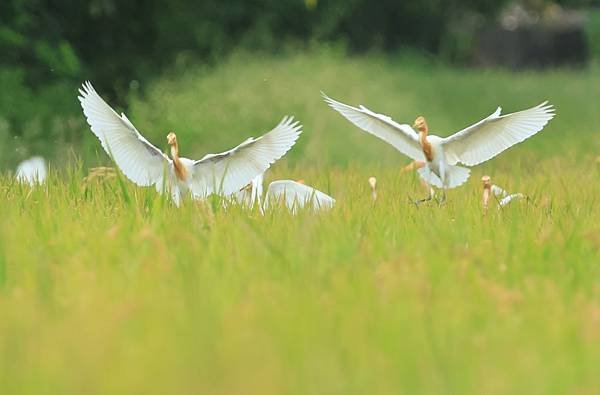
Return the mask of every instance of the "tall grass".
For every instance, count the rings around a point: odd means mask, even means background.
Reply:
[[[300,178],[338,199],[333,211],[316,214],[304,210],[294,217],[279,207],[264,214],[233,207],[225,211],[219,201],[185,202],[179,209],[151,189],[143,189],[114,177],[84,181],[88,166],[71,158],[66,169],[52,173],[46,185],[30,188],[16,183],[9,174],[0,179],[0,385],[1,393],[342,393],[593,393],[600,385],[597,367],[600,363],[600,210],[598,206],[600,165],[594,161],[599,140],[593,132],[598,119],[592,103],[598,96],[595,71],[517,75],[450,70],[428,64],[421,66],[397,61],[318,55],[273,60],[241,58],[213,71],[193,71],[155,84],[146,98],[135,99],[130,119],[156,143],[169,129],[176,129],[186,155],[192,157],[236,144],[240,137],[266,130],[288,112],[305,123],[305,133],[288,160],[275,166],[267,179]],[[425,113],[434,129],[451,131],[492,111],[501,103],[512,111],[548,98],[557,105],[559,115],[542,134],[475,170],[467,184],[449,192],[447,204],[416,206],[409,201],[425,194],[414,174],[399,175],[399,166],[407,161],[380,142],[355,130],[320,101],[319,89],[348,102],[361,102],[401,120]],[[479,179],[485,172],[506,189],[526,193],[532,198],[482,216]],[[378,177],[379,200],[372,202],[367,177]],[[587,86],[589,99],[580,97]]]

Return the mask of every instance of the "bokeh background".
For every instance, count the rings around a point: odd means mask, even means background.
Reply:
[[[317,0],[135,1],[99,0],[0,0],[0,394],[398,394],[597,394],[600,387],[600,182],[600,14],[592,1]],[[88,79],[115,109],[123,111],[150,141],[165,150],[167,131],[177,131],[182,156],[193,158],[229,148],[274,126],[287,113],[302,121],[305,130],[293,149],[267,172],[266,179],[300,179],[337,199],[333,210],[318,215],[308,210],[292,216],[283,209],[268,210],[265,215],[212,198],[175,206],[152,188],[140,188],[116,172],[91,168],[112,163],[87,126],[77,100],[77,88]],[[492,113],[501,104],[507,113],[551,100],[558,115],[537,135],[473,169],[468,183],[449,191],[446,204],[413,205],[425,192],[416,173],[399,171],[410,160],[381,141],[356,128],[324,104],[320,91],[348,104],[362,104],[404,123],[424,114],[433,132],[445,136]],[[30,155],[43,155],[52,167],[45,184],[35,187],[18,183],[9,171]],[[494,200],[482,216],[481,177],[485,174],[508,191],[525,193],[529,198],[500,209]],[[367,179],[376,175],[378,196],[374,203]]]
[[[100,94],[119,110],[126,111],[138,128],[156,144],[164,149],[167,130],[177,131],[190,157],[229,148],[249,135],[257,135],[271,128],[286,112],[296,115],[305,125],[306,134],[290,157],[333,164],[346,164],[351,160],[393,157],[393,150],[356,134],[337,130],[344,124],[328,111],[319,98],[322,89],[333,97],[354,104],[362,103],[407,123],[425,110],[443,136],[490,113],[501,103],[508,111],[534,105],[546,99],[580,110],[587,122],[595,122],[595,108],[585,97],[595,97],[600,51],[600,2],[587,0],[548,1],[544,0],[425,0],[413,1],[325,0],[133,1],[101,0],[2,0],[0,10],[0,167],[8,170],[30,155],[42,155],[59,168],[70,154],[91,163],[106,161],[82,117],[75,93],[83,80],[91,80]],[[559,137],[570,121],[558,118],[554,127]],[[545,151],[552,154],[552,140],[545,139]],[[326,148],[324,141],[346,150]],[[355,146],[363,150],[348,155]]]

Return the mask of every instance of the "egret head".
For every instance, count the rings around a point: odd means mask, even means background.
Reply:
[[[484,189],[485,188],[490,188],[491,186],[491,178],[489,176],[485,175],[481,178]]]
[[[414,123],[413,127],[419,131],[420,132],[428,133],[428,126],[426,121],[424,117],[422,116],[418,116],[420,117],[417,117]]]
[[[376,186],[377,181],[375,177],[371,176],[368,180],[370,186],[373,190],[377,187]]]
[[[177,144],[177,140],[176,135],[174,132],[170,132],[167,136],[167,140],[168,144],[172,146]]]

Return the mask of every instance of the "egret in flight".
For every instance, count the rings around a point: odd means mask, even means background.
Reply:
[[[505,150],[539,132],[555,115],[553,106],[546,102],[526,110],[501,116],[501,107],[484,119],[448,137],[444,138],[429,134],[428,124],[423,116],[419,116],[415,121],[413,126],[397,123],[388,116],[376,113],[363,106],[353,107],[331,99],[323,93],[326,103],[359,128],[394,146],[397,150],[416,161],[425,162],[425,166],[418,169],[419,174],[426,182],[444,190],[462,185],[469,177],[471,169],[458,165],[459,163],[471,167],[491,159]]]
[[[237,191],[268,169],[270,165],[282,157],[295,143],[301,132],[302,126],[291,117],[285,117],[274,129],[259,138],[249,138],[236,147],[228,151],[216,154],[208,154],[199,160],[192,160],[179,156],[179,147],[175,133],[170,132],[167,137],[167,141],[170,146],[171,158],[166,155],[144,138],[124,114],[119,115],[100,97],[90,83],[86,82],[79,91],[79,100],[88,123],[93,133],[98,137],[102,146],[129,180],[140,186],[155,186],[158,192],[169,191],[175,203],[179,205],[180,198],[188,193],[199,199],[204,198],[213,193],[227,196]]]

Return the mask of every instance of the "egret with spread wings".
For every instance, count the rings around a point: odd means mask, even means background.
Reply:
[[[363,106],[353,107],[334,100],[323,94],[326,103],[356,126],[390,144],[402,153],[416,161],[425,162],[426,165],[418,169],[419,174],[426,182],[439,188],[448,189],[461,185],[469,178],[470,169],[458,165],[474,166],[492,158],[514,145],[519,143],[540,131],[555,115],[553,106],[547,102],[523,111],[502,115],[500,107],[488,117],[448,137],[444,138],[429,134],[428,126],[424,117],[420,116],[416,119],[413,126],[397,123],[387,116],[376,113]]]
[[[171,150],[171,159],[144,138],[124,114],[118,115],[97,93],[90,83],[86,82],[79,91],[79,100],[92,131],[99,139],[103,147],[128,179],[140,186],[155,186],[158,192],[168,191],[177,205],[184,194],[190,194],[195,198],[203,198],[214,193],[229,195],[239,190],[269,168],[271,164],[281,158],[294,145],[300,134],[302,126],[291,117],[285,117],[273,130],[258,138],[249,138],[233,149],[219,154],[208,154],[198,161],[179,157],[179,148],[175,132],[168,133],[167,140]]]

